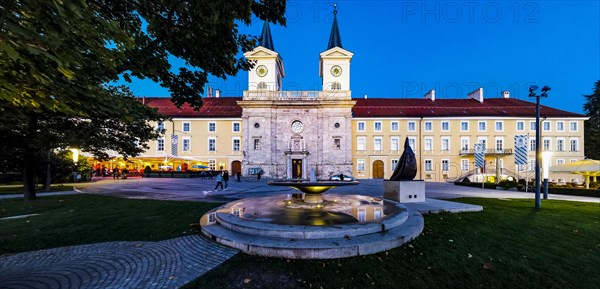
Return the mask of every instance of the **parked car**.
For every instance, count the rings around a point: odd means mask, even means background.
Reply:
[[[356,179],[351,176],[343,174],[338,174],[330,177],[330,180],[333,181],[355,181]],[[343,175],[343,179],[342,177]]]

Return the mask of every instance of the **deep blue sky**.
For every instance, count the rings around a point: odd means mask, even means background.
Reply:
[[[552,88],[548,99],[542,99],[542,104],[583,114],[584,94],[590,94],[596,81],[600,80],[600,6],[598,1],[512,1],[504,2],[450,1],[337,1],[339,26],[344,48],[355,54],[351,64],[351,86],[353,97],[376,97],[395,98],[420,97],[430,89],[435,88],[437,97],[450,98],[463,98],[476,87],[483,86],[485,98],[498,97],[503,90],[511,90],[511,97],[528,100],[527,89],[533,82],[540,86],[548,85]],[[271,25],[275,49],[283,57],[286,74],[283,83],[285,90],[319,90],[321,85],[319,74],[319,53],[326,50],[332,21],[333,1],[288,1],[287,27]],[[221,90],[224,96],[241,96],[242,90],[247,89],[247,72],[242,72],[225,80],[211,77],[209,85]],[[169,91],[150,81],[137,81],[130,86],[137,96],[169,96]],[[242,33],[260,35],[263,22],[256,20],[251,26],[239,28]],[[182,63],[173,59],[172,66],[177,67]]]

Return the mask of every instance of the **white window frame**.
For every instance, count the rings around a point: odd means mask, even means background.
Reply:
[[[529,152],[535,152],[536,150],[536,139],[534,138],[530,138],[529,141]]]
[[[187,133],[191,132],[191,122],[187,121],[183,122],[182,123],[182,131]],[[187,128],[186,130],[186,126],[187,124]]]
[[[216,138],[212,137],[207,138],[208,150],[210,152],[216,152],[217,150],[217,142]],[[211,146],[211,141],[213,144],[212,148]]]
[[[209,159],[208,162],[209,169],[214,171],[215,169],[216,171],[216,160],[214,159]]]
[[[253,138],[253,150],[261,150],[261,145],[260,138]]]
[[[578,122],[576,121],[570,121],[569,126],[569,131],[572,132],[577,132],[578,130]]]
[[[191,138],[188,136],[183,136],[182,139],[182,152],[191,152]],[[186,144],[186,140],[187,142],[187,147]]]
[[[481,132],[486,132],[487,130],[487,121],[478,121],[478,131]],[[482,127],[483,124],[483,129]]]
[[[399,122],[397,121],[392,121],[390,125],[390,130],[393,132],[398,132],[399,130]]]
[[[515,129],[516,127],[516,131],[525,131],[524,124],[525,126],[525,122],[523,121],[517,121],[516,124]],[[521,125],[521,128],[519,128],[519,125]]]
[[[564,152],[566,151],[566,147],[565,138],[557,138],[556,141],[556,151],[559,152]]]
[[[444,172],[448,172],[449,170],[449,159],[442,159],[441,162],[441,171]]]
[[[161,137],[157,139],[157,144],[156,151],[159,152],[164,152],[165,150],[165,138],[163,137]],[[162,145],[162,149],[161,147]]]
[[[241,132],[241,122],[233,122],[232,125],[232,132]],[[237,131],[236,128],[236,124],[237,126]]]
[[[556,159],[556,163],[557,165],[561,165],[565,163],[565,160],[563,159]]]
[[[463,132],[468,132],[469,130],[469,121],[461,121],[460,126],[460,131]],[[466,125],[466,129],[465,127]]]
[[[417,140],[416,137],[412,136],[410,136],[408,137],[409,141],[409,145],[413,151],[413,153],[416,149],[417,144]]]
[[[233,152],[237,152],[241,151],[241,141],[239,137],[236,137],[232,138],[232,150]],[[236,148],[236,140],[237,142],[237,151]]]
[[[332,139],[334,140],[334,149],[339,150],[341,149],[341,138],[336,138]]]
[[[164,122],[158,122],[157,125],[157,130],[164,130]]]
[[[535,132],[536,130],[536,121],[530,121],[529,124],[530,122],[529,129],[530,131]]]
[[[366,122],[362,121],[358,121],[357,124],[357,130],[358,132],[362,132],[366,131]]]
[[[542,131],[547,132],[551,131],[551,122],[548,120],[546,120],[542,122]]]
[[[382,122],[380,121],[375,121],[373,125],[374,125],[373,128],[375,132],[381,132],[382,130]]]
[[[416,122],[414,121],[408,121],[407,124],[407,131],[411,132],[415,132],[416,130]],[[411,128],[412,125],[412,130]]]
[[[579,143],[578,138],[570,138],[569,140],[570,148],[569,146],[570,150],[568,151],[573,152],[578,152],[579,150]],[[573,150],[573,142],[575,142],[575,150]]]
[[[215,122],[208,122],[208,132],[216,132],[217,130],[217,123]],[[211,126],[211,125],[213,125],[212,129]]]
[[[495,140],[494,147],[497,152],[502,152],[504,149],[504,137],[495,137]]]
[[[398,137],[391,137],[390,144],[390,150],[394,152],[396,152],[400,151],[400,138]],[[394,146],[394,142],[396,146],[395,148]]]
[[[373,146],[374,144],[373,150],[376,151],[382,151],[383,149],[383,138],[380,136],[378,136],[373,138]]]
[[[448,121],[442,121],[440,125],[441,131],[445,132],[449,132],[450,130],[450,122]],[[445,126],[447,127],[444,127]]]
[[[503,132],[504,130],[504,122],[502,121],[495,121],[495,131],[498,132]],[[499,127],[500,125],[500,129]]]
[[[428,172],[432,172],[433,170],[433,160],[431,159],[425,159],[424,162],[424,171]]]
[[[556,124],[556,130],[559,132],[564,132],[565,130],[565,126],[564,121],[557,121]]]
[[[542,151],[552,151],[552,139],[549,137],[543,137],[542,140]]]
[[[362,172],[366,171],[365,170],[365,159],[357,159],[357,171]]]
[[[391,161],[391,165],[390,167],[392,172],[394,171],[399,161],[399,159],[392,159]]]
[[[470,148],[470,137],[466,136],[461,136],[460,149],[462,151],[468,151]]]
[[[366,137],[362,136],[358,136],[360,137],[357,137],[357,148],[356,146],[357,151],[366,151]]]
[[[470,163],[468,159],[461,159],[461,170],[464,171],[469,171],[470,169]]]
[[[425,121],[424,124],[424,131],[429,132],[433,131],[433,122],[431,121]]]
[[[429,152],[433,151],[433,137],[424,137],[424,150]]]
[[[483,148],[484,150],[488,149],[487,137],[481,136],[480,135],[477,139],[477,143],[482,144],[483,144]]]
[[[450,151],[450,146],[451,148],[450,142],[450,137],[441,137],[441,151]]]

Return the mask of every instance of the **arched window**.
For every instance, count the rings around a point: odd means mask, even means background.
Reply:
[[[331,86],[331,89],[334,90],[341,90],[341,83],[339,82],[333,82]]]
[[[264,82],[259,82],[257,86],[258,91],[259,90],[263,90],[268,88],[266,83]]]

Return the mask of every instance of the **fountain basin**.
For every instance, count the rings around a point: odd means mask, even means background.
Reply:
[[[343,182],[345,181],[305,181],[283,180],[277,181],[271,181],[266,184],[273,186],[284,186],[291,187],[306,194],[304,197],[304,202],[314,204],[322,203],[323,199],[322,194],[331,189],[340,186],[344,186],[357,185],[360,183],[356,181]]]

